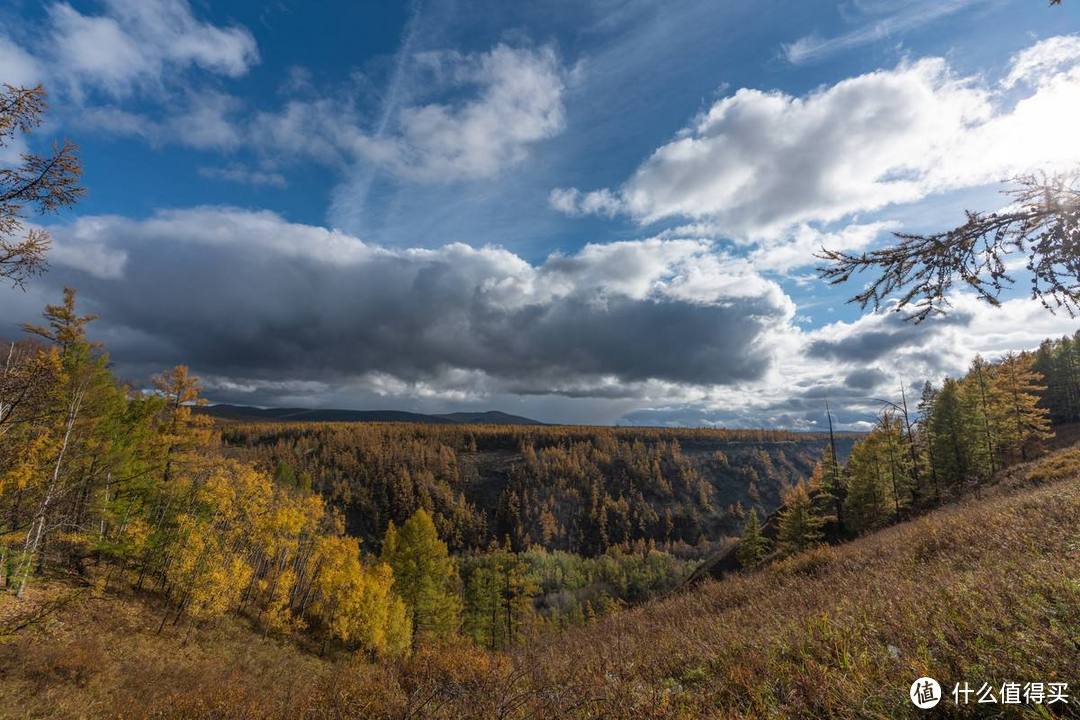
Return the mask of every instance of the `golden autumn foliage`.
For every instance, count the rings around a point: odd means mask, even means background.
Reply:
[[[394,576],[389,566],[381,562],[367,567],[361,562],[358,540],[346,537],[324,537],[318,542],[315,553],[317,569],[313,585],[314,595],[311,609],[320,620],[328,635],[350,644],[354,644],[381,654],[397,655],[407,651],[411,637],[411,620],[401,599],[393,592]]]
[[[0,565],[4,586],[22,594],[38,569],[50,564],[65,565],[85,574],[88,563],[109,565],[100,586],[104,589],[131,581],[138,590],[155,590],[165,601],[156,627],[214,624],[232,612],[246,615],[266,632],[290,633],[309,627],[334,643],[376,654],[400,654],[411,645],[411,624],[388,565],[361,557],[356,539],[340,537],[341,523],[311,489],[276,482],[268,473],[219,452],[211,419],[192,411],[201,404],[198,381],[182,365],[155,378],[153,393],[135,393],[112,377],[104,351],[86,338],[86,327],[94,318],[76,312],[74,291],[67,290],[62,304],[46,307],[45,324],[26,328],[46,344],[23,343],[9,348],[0,398],[0,520],[5,523]]]
[[[347,532],[362,539],[367,550],[379,550],[389,521],[401,526],[419,508],[428,513],[451,553],[485,552],[493,542],[501,546],[508,537],[513,552],[526,552],[535,546],[594,558],[642,540],[674,555],[703,554],[710,549],[697,543],[738,534],[748,505],[766,514],[779,505],[782,489],[808,476],[828,445],[827,434],[751,430],[485,425],[429,425],[402,423],[265,423],[227,422],[220,425],[224,451],[250,461],[285,484],[316,489],[345,519]],[[842,455],[855,440],[851,434],[836,435]]]

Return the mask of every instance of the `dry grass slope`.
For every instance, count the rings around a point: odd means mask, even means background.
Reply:
[[[190,634],[170,629],[156,637],[155,609],[145,602],[114,597],[78,599],[49,623],[23,630],[0,647],[0,717],[313,718],[700,718],[782,717],[881,718],[917,716],[906,695],[914,678],[930,674],[950,689],[953,682],[1066,681],[1076,693],[1080,663],[1080,450],[1074,447],[1012,471],[993,490],[845,546],[814,550],[754,574],[732,577],[528,646],[510,655],[492,655],[464,646],[431,649],[395,666],[370,667],[345,659],[321,660],[286,641],[260,638],[238,620]],[[1079,697],[1056,709],[1076,715]],[[936,714],[965,714],[946,701]],[[54,583],[37,590],[46,595],[63,587]]]

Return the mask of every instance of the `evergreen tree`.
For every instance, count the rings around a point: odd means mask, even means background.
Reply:
[[[1055,424],[1065,423],[1080,420],[1080,330],[1073,337],[1065,336],[1056,340],[1046,339],[1035,353],[1035,359],[1033,369],[1041,375],[1046,388],[1041,394],[1040,405],[1048,410],[1050,419]]]
[[[883,526],[887,523],[890,514],[883,470],[883,462],[879,437],[872,432],[854,446],[847,466],[848,484],[848,492],[845,505],[846,515],[854,532],[861,534]]]
[[[457,569],[454,561],[449,555],[447,547],[440,539],[430,515],[424,509],[415,512],[399,530],[390,526],[383,541],[382,558],[393,570],[396,591],[403,599],[411,612],[414,635],[418,640],[428,637],[449,637],[458,631],[460,604],[457,588]]]
[[[892,501],[893,518],[897,523],[901,520],[904,511],[912,500],[911,461],[905,450],[904,427],[903,423],[894,413],[884,412],[880,418],[877,431],[887,478]]]
[[[937,391],[928,380],[924,385],[918,408],[919,417],[916,426],[916,442],[924,462],[929,471],[935,502],[941,502],[941,480],[938,474],[938,465],[935,453],[936,448],[933,441],[932,429],[934,425],[935,407],[937,400]]]
[[[815,512],[807,486],[802,482],[791,488],[784,496],[784,504],[780,514],[777,538],[778,549],[785,556],[800,552],[821,543],[823,539],[822,529],[823,521]]]
[[[934,399],[933,407],[929,417],[929,453],[933,458],[937,474],[944,486],[955,489],[967,479],[971,463],[968,439],[970,434],[965,422],[965,415],[962,400],[960,382],[951,378],[946,378]]]
[[[763,535],[756,510],[751,509],[736,551],[736,557],[741,567],[746,568],[755,568],[763,562],[769,551],[769,539]]]
[[[960,381],[960,394],[964,432],[964,441],[970,460],[969,470],[974,479],[980,483],[988,481],[998,467],[997,457],[998,449],[995,443],[998,416],[994,384],[995,368],[980,356],[976,356],[967,375]]]
[[[500,647],[501,638],[499,616],[500,602],[499,575],[493,552],[469,559],[463,562],[464,591],[463,616],[463,632],[478,644],[493,649]]]

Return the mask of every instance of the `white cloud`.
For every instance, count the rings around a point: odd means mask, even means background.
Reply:
[[[12,41],[0,33],[0,81],[11,85],[32,87],[41,82],[43,73],[35,58],[24,51]],[[28,148],[24,135],[17,134],[13,137],[6,138],[0,149],[0,164],[16,164],[23,153],[27,152]]]
[[[853,251],[865,249],[881,234],[898,228],[900,224],[888,220],[868,223],[853,223],[834,232],[823,231],[804,223],[791,230],[790,234],[778,240],[764,241],[749,254],[749,262],[757,269],[786,273],[819,262],[814,256],[823,248],[841,251]]]
[[[345,138],[355,132],[355,126],[359,121],[345,104],[326,98],[313,101],[295,100],[288,101],[278,112],[259,112],[251,120],[249,136],[256,142],[256,149],[264,154],[279,156],[304,156],[326,164],[339,163],[346,157],[341,145]]]
[[[1002,87],[1011,88],[1020,83],[1039,84],[1044,81],[1053,79],[1060,71],[1069,69],[1080,60],[1080,36],[1075,35],[1053,37],[1042,41],[1016,54],[1012,59],[1009,73],[1002,82]]]
[[[469,55],[450,53],[424,53],[416,61],[435,73],[434,87],[451,89],[453,100],[413,104],[400,108],[383,129],[368,130],[349,98],[324,97],[313,101],[291,101],[279,112],[262,113],[254,120],[255,134],[265,148],[279,153],[283,149],[329,163],[356,163],[378,167],[406,180],[425,182],[440,182],[491,177],[525,159],[531,146],[558,134],[565,125],[563,98],[567,74],[551,46],[535,49],[509,47],[501,43],[488,52]]]
[[[87,273],[95,278],[104,279],[122,279],[127,261],[127,252],[121,249],[112,248],[97,234],[102,226],[101,222],[93,219],[89,219],[68,232],[58,235],[53,234],[50,251],[48,259],[51,265],[69,268]]]
[[[285,177],[280,173],[254,169],[240,165],[234,164],[223,167],[203,166],[198,169],[200,176],[210,179],[256,186],[266,186],[278,188],[285,188],[287,184]]]
[[[42,37],[32,52],[0,33],[0,65],[6,82],[18,85],[45,84],[53,104],[51,119],[112,134],[137,137],[156,145],[175,143],[199,149],[235,149],[242,137],[242,102],[227,94],[207,88],[196,80],[193,70],[229,77],[242,76],[259,58],[254,38],[246,28],[214,25],[195,18],[187,0],[102,0],[99,14],[86,14],[65,2],[49,3],[42,25],[27,33]],[[10,150],[0,160],[11,160]]]
[[[932,0],[928,2],[903,3],[901,11],[895,13],[896,3],[886,3],[884,9],[892,13],[885,17],[867,22],[846,33],[823,39],[816,35],[808,35],[782,47],[784,57],[793,64],[803,64],[820,60],[838,52],[874,43],[882,42],[957,12],[984,0]],[[865,7],[875,14],[881,9],[874,7]]]
[[[593,214],[613,217],[622,210],[622,202],[616,194],[605,188],[600,190],[584,193],[575,188],[554,188],[549,195],[549,204],[555,209],[565,214],[572,215],[586,215]]]
[[[35,58],[5,36],[0,35],[0,68],[2,68],[3,82],[17,86],[34,86],[40,82],[43,74],[38,62]]]
[[[478,97],[458,105],[438,103],[404,108],[399,116],[400,136],[393,141],[395,146],[392,163],[396,172],[422,180],[488,177],[524,159],[529,145],[553,136],[563,129],[565,123],[563,106],[564,72],[552,48],[546,47],[535,51],[499,45],[487,53],[453,61],[453,72],[458,82],[481,87]]]
[[[113,135],[137,137],[154,145],[179,144],[202,150],[231,150],[239,146],[245,136],[239,120],[242,105],[233,97],[222,93],[207,91],[200,93],[186,93],[183,105],[167,113],[165,118],[157,119],[146,114],[129,111],[114,105],[103,105],[84,108],[72,122],[77,125]]]
[[[946,374],[955,377],[962,374],[977,354],[996,361],[1006,353],[1035,349],[1043,339],[1076,332],[1076,320],[1063,313],[1051,314],[1036,300],[1024,297],[1008,299],[998,307],[990,306],[970,293],[956,293],[949,297],[953,308],[947,316],[934,316],[918,325],[906,320],[903,313],[887,308],[866,314],[851,322],[834,322],[805,334],[800,354],[804,366],[813,368],[825,360],[830,370],[839,373],[876,367],[894,378],[901,372],[903,376],[940,381]]]
[[[86,15],[64,2],[52,4],[49,8],[51,43],[47,51],[53,74],[80,93],[88,89],[100,90],[115,97],[123,97],[137,90],[155,90],[165,83],[168,75],[194,67],[231,77],[243,75],[259,58],[255,39],[246,29],[238,27],[220,27],[196,20],[186,0],[105,0],[103,15]]]
[[[814,428],[828,396],[847,428],[873,415],[876,397],[892,395],[901,379],[907,386],[961,372],[977,351],[992,358],[1075,329],[1075,320],[1050,314],[1030,299],[1009,299],[997,310],[964,293],[953,297],[953,313],[915,326],[897,313],[879,312],[805,332],[797,326],[796,307],[777,284],[761,277],[750,260],[733,257],[708,240],[668,237],[592,245],[533,264],[503,248],[448,244],[433,249],[380,247],[331,229],[287,222],[274,213],[217,207],[162,211],[143,221],[102,215],[51,227],[57,243],[53,269],[34,289],[51,297],[66,283],[77,286],[87,309],[102,316],[94,331],[106,341],[125,375],[136,379],[181,361],[212,378],[216,398],[260,404],[414,407],[418,404],[526,402],[519,410],[544,407],[551,395],[625,412],[644,407],[669,408],[629,419]]]
[[[611,213],[616,208],[644,223],[675,217],[707,220],[722,234],[739,240],[774,241],[800,225],[832,223],[893,204],[912,202],[935,192],[995,182],[1025,170],[1068,168],[1080,162],[1080,138],[1072,127],[1076,107],[1080,107],[1080,56],[1073,37],[1046,41],[1015,57],[1008,77],[996,86],[979,78],[955,76],[943,58],[928,58],[844,80],[801,97],[744,88],[714,104],[673,140],[657,149],[618,190],[587,193],[565,188],[552,193],[551,204],[565,212]],[[1022,79],[1028,82],[1029,92],[1016,100],[1004,91]]]

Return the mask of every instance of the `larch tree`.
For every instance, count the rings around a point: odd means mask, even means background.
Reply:
[[[36,488],[37,507],[33,512],[23,545],[20,576],[17,582],[17,593],[21,595],[26,585],[32,565],[52,529],[61,526],[57,516],[63,499],[70,497],[79,481],[97,480],[97,474],[90,471],[86,464],[98,455],[94,452],[81,452],[80,448],[88,449],[110,442],[107,436],[109,415],[106,407],[122,401],[121,393],[114,383],[107,367],[108,359],[86,336],[86,327],[95,317],[88,315],[80,316],[75,310],[75,292],[67,287],[62,304],[47,306],[44,312],[47,325],[24,325],[24,330],[47,341],[58,355],[58,371],[54,391],[50,394],[44,410],[45,421],[39,429],[45,459]]]
[[[997,368],[980,356],[976,355],[967,374],[960,382],[959,388],[963,422],[963,442],[967,448],[971,462],[969,468],[973,480],[980,484],[986,482],[998,469],[996,441],[999,417],[995,383]]]
[[[504,649],[516,643],[533,620],[532,596],[538,590],[528,575],[528,565],[518,554],[513,553],[507,541],[502,547],[493,544],[487,552],[468,559],[463,563],[462,574],[465,581],[463,620],[463,631],[476,642],[492,649]]]
[[[895,311],[909,311],[912,319],[920,322],[933,314],[944,314],[950,306],[950,295],[956,287],[972,289],[980,299],[997,307],[1002,290],[1016,282],[1009,269],[1014,256],[1026,259],[1025,268],[1032,278],[1030,295],[1050,311],[1063,311],[1073,318],[1080,309],[1080,172],[1066,175],[1028,175],[1017,178],[1006,192],[1011,209],[990,213],[966,211],[966,222],[950,230],[924,235],[897,232],[895,245],[857,254],[825,249],[817,256],[829,264],[819,268],[820,275],[834,285],[847,282],[854,275],[868,270],[876,275],[851,299],[862,307],[880,308],[887,298],[896,298]]]
[[[770,545],[768,538],[763,534],[756,510],[751,508],[736,550],[736,558],[742,568],[755,568],[762,564],[768,554]]]
[[[486,553],[475,558],[469,558],[463,564],[462,570],[464,582],[463,633],[479,645],[485,646],[493,650],[499,648],[501,639],[499,573],[493,557],[494,553]]]
[[[788,490],[784,496],[784,502],[779,518],[777,537],[777,549],[785,556],[792,555],[823,543],[823,519],[817,515],[806,483],[799,483]]]
[[[205,405],[207,400],[201,398],[198,379],[192,376],[187,365],[177,365],[169,371],[155,376],[152,380],[153,388],[165,400],[160,416],[162,438],[165,444],[164,478],[167,482],[172,476],[176,455],[207,444],[212,434],[212,419],[208,416],[194,413],[194,408]]]
[[[916,445],[924,464],[928,469],[933,490],[935,503],[941,501],[941,481],[939,476],[931,430],[934,422],[935,409],[938,393],[931,382],[927,381],[924,385],[918,405],[918,419],[916,423]]]
[[[393,570],[396,592],[403,598],[411,613],[414,636],[418,641],[429,637],[446,638],[456,633],[459,625],[461,604],[457,586],[458,578],[455,560],[450,557],[447,546],[440,538],[430,515],[420,508],[398,530],[392,526],[388,527],[382,549],[382,558]]]
[[[1000,435],[999,446],[1002,452],[1026,461],[1033,445],[1052,436],[1049,419],[1049,410],[1039,405],[1040,396],[1048,388],[1041,384],[1043,378],[1034,368],[1035,356],[1030,354],[1010,354],[1006,355],[998,365],[994,378],[995,394],[999,404],[998,408]]]
[[[945,486],[953,490],[959,487],[968,477],[972,463],[970,450],[966,441],[969,435],[963,405],[960,382],[952,378],[946,378],[934,398],[928,421],[928,446],[938,475]]]
[[[853,446],[847,467],[848,492],[845,502],[845,515],[853,532],[861,534],[886,525],[891,514],[884,468],[886,461],[883,455],[880,436],[876,429]]]
[[[51,241],[48,232],[40,228],[25,229],[27,208],[34,208],[40,213],[52,212],[75,203],[85,191],[79,184],[81,168],[76,145],[66,140],[46,155],[23,153],[20,163],[14,166],[0,166],[0,278],[22,287],[30,277],[43,271],[46,266],[46,257]],[[40,124],[47,108],[46,93],[40,85],[30,88],[5,84],[0,87],[0,149],[10,146],[18,137],[27,135]]]

